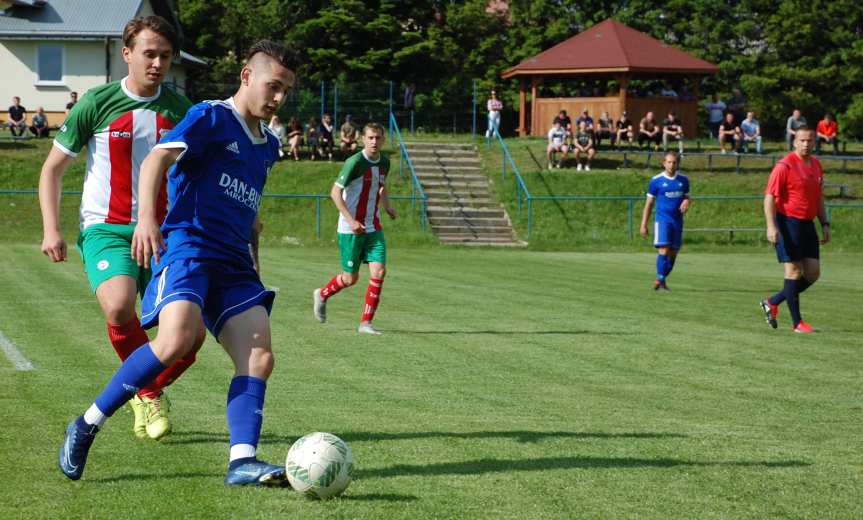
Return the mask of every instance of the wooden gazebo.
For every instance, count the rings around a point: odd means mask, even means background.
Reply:
[[[716,74],[719,68],[715,65],[700,59],[612,19],[608,19],[542,52],[503,72],[502,79],[518,78],[520,82],[518,135],[544,135],[550,127],[555,116],[561,109],[566,110],[573,120],[586,107],[595,121],[604,110],[615,120],[625,108],[635,127],[647,111],[653,111],[658,121],[664,119],[669,110],[674,110],[682,120],[686,135],[692,137],[696,132],[700,80],[706,75]],[[618,87],[615,94],[604,92],[597,96],[538,98],[538,90],[544,81],[562,81],[615,81]],[[653,96],[649,97],[634,97],[626,91],[632,79],[661,80],[680,85],[686,83],[691,87],[690,98]],[[529,111],[527,104],[528,86],[531,94]]]

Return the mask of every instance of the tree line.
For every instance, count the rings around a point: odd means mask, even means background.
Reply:
[[[726,100],[736,86],[747,96],[747,108],[755,111],[764,128],[778,134],[793,107],[800,108],[813,124],[827,111],[837,116],[843,135],[863,139],[863,2],[852,0],[373,0],[179,0],[176,4],[186,39],[184,47],[212,65],[197,80],[205,97],[209,85],[234,83],[246,48],[261,37],[282,41],[290,46],[298,76],[309,84],[330,79],[345,83],[389,80],[405,84],[413,83],[430,96],[444,97],[476,79],[482,93],[498,87],[509,110],[517,104],[517,83],[499,79],[502,71],[610,17],[720,66],[720,74],[703,80],[702,97],[717,93]]]

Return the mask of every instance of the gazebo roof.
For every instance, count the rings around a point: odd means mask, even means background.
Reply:
[[[502,72],[503,79],[519,76],[590,74],[614,72],[681,74],[717,74],[718,66],[694,56],[612,19],[608,19]]]

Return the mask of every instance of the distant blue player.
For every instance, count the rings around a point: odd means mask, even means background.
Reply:
[[[278,158],[279,140],[262,124],[276,114],[295,78],[287,66],[284,46],[263,40],[251,47],[241,74],[241,87],[231,99],[195,104],[180,123],[164,137],[143,162],[140,173],[138,222],[132,241],[132,255],[140,265],[148,266],[152,255],[153,276],[142,301],[142,325],[147,328],[159,325],[158,337],[135,350],[121,366],[90,408],[69,424],[59,454],[59,467],[68,478],[76,480],[82,476],[89,448],[105,421],[139,390],[192,348],[201,319],[234,362],[235,372],[228,391],[227,418],[230,437],[230,460],[225,483],[229,485],[286,485],[285,467],[261,462],[255,457],[261,430],[266,381],[273,368],[269,314],[275,295],[261,284],[252,249],[260,223],[257,215],[267,174]],[[160,183],[167,168],[175,163],[169,174],[169,211],[160,229],[155,209]]]
[[[666,280],[673,267],[682,242],[684,215],[690,206],[688,177],[678,173],[678,156],[674,153],[667,153],[664,158],[664,171],[651,179],[643,212],[640,228],[640,234],[646,237],[648,233],[647,224],[652,208],[656,204],[656,214],[654,220],[654,244],[658,252],[656,264],[657,278],[653,285],[654,290],[669,290]]]

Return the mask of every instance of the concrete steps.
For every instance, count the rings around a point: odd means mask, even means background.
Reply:
[[[481,163],[475,146],[466,144],[423,142],[405,143],[418,178],[428,198],[428,216],[430,226],[444,244],[469,246],[518,247],[527,245],[517,239],[510,220],[502,205],[492,196],[488,179],[482,172]]]

